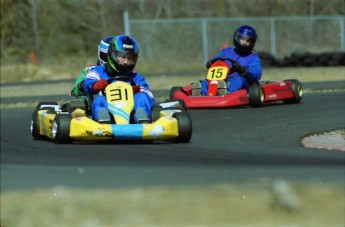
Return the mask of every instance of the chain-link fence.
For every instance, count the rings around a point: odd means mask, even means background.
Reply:
[[[156,19],[131,19],[126,11],[124,17],[125,33],[131,35],[137,39],[140,44],[140,58],[141,64],[155,66],[158,71],[163,70],[164,72],[189,71],[196,71],[199,67],[203,67],[205,62],[219,52],[224,45],[232,45],[232,39],[234,31],[237,27],[243,24],[248,24],[252,26],[257,30],[258,38],[255,49],[259,52],[269,53],[276,58],[282,58],[293,54],[302,53],[345,52],[345,16],[311,16],[269,17],[223,18]]]

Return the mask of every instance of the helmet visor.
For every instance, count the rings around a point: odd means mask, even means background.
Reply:
[[[235,36],[235,40],[243,46],[253,46],[255,44],[256,38],[251,36],[246,35],[238,33]]]
[[[138,55],[132,52],[126,51],[112,51],[111,54],[111,58],[115,60],[117,62],[122,65],[135,65],[137,61]]]

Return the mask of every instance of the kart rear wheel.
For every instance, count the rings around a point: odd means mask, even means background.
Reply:
[[[43,137],[40,133],[40,128],[38,116],[38,112],[37,110],[33,112],[31,122],[31,133],[34,139],[38,140],[43,138]]]
[[[249,102],[252,107],[259,107],[263,106],[264,100],[264,92],[262,88],[259,84],[255,83],[253,84],[252,84],[249,90]]]
[[[179,135],[175,140],[176,142],[183,143],[187,143],[190,141],[192,134],[192,121],[188,113],[184,112],[177,112],[173,114],[172,117],[177,119],[178,123],[178,131]]]
[[[58,103],[54,101],[47,101],[43,102],[39,102],[37,106],[36,105],[36,110],[38,110],[42,109],[42,106],[45,105],[58,105]]]
[[[171,88],[169,97],[170,99],[174,99],[173,96],[176,91],[182,91],[183,89],[183,88],[179,86],[176,86]]]
[[[151,111],[151,121],[153,122],[157,121],[160,117],[160,113],[163,109],[161,106],[157,105],[153,107]]]
[[[53,139],[57,144],[68,143],[72,140],[71,139],[69,136],[70,132],[70,127],[71,115],[69,114],[57,114],[55,118],[52,127],[52,135]]]
[[[290,99],[283,100],[283,102],[287,104],[298,103],[301,101],[303,94],[303,89],[302,85],[298,80],[292,79],[290,80],[284,80],[284,82],[290,81],[292,86],[292,90],[294,95],[294,97]]]

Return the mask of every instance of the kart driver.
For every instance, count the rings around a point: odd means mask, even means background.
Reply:
[[[109,45],[109,44],[114,37],[115,36],[107,36],[101,40],[98,46],[98,59],[96,65],[100,65],[103,66],[107,63],[107,53]],[[91,68],[95,66],[95,65],[90,66],[86,67],[85,67],[77,78],[75,82],[75,85],[71,92],[72,95],[77,96],[81,96],[86,95],[83,89],[83,82],[85,78],[88,71],[90,71]]]
[[[133,121],[138,123],[143,122],[148,122],[151,114],[151,109],[156,103],[156,101],[145,78],[140,74],[134,71],[133,71],[138,59],[139,48],[137,43],[134,38],[124,35],[118,35],[110,42],[107,54],[107,64],[104,66],[96,66],[90,69],[83,83],[83,88],[85,92],[91,96],[98,94],[94,99],[92,103],[92,111],[93,119],[99,122],[103,122],[110,123],[110,117],[105,96],[100,92],[105,89],[108,84],[107,80],[113,76],[124,75],[131,77],[135,81],[136,85],[132,86],[134,95],[134,108]]]
[[[219,91],[224,90],[223,94],[219,93],[221,95],[226,95],[227,93],[231,93],[241,89],[245,89],[249,92],[250,85],[257,82],[261,79],[262,71],[262,67],[261,62],[259,56],[253,49],[257,38],[257,34],[255,29],[248,25],[242,25],[235,30],[233,37],[233,43],[235,47],[227,47],[220,51],[213,59],[219,57],[223,57],[232,59],[237,62],[235,63],[225,60],[226,63],[231,66],[231,70],[227,77],[226,82],[222,81],[218,84]],[[194,83],[193,88],[193,96],[195,90],[200,92],[201,87],[201,95],[207,95],[207,90],[208,84],[207,80],[202,80],[201,83]],[[205,64],[208,69],[212,63],[212,59]]]

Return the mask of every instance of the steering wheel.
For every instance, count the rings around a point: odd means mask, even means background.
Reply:
[[[116,80],[127,81],[129,81],[131,85],[132,86],[136,85],[136,83],[133,79],[132,77],[124,75],[119,75],[117,76],[109,77],[111,78],[107,79],[108,84],[109,83],[111,83]]]
[[[228,60],[229,61],[233,63],[238,63],[236,61],[230,58],[224,57],[218,57],[216,58],[215,58],[211,60],[211,64],[212,64],[217,61],[219,60],[224,61]]]

